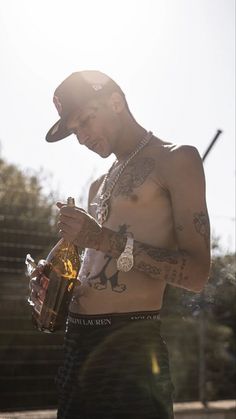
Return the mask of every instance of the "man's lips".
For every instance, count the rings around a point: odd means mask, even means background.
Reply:
[[[97,145],[97,143],[93,142],[87,145],[90,150],[94,151],[96,149]]]
[[[97,141],[93,141],[89,140],[90,141],[86,142],[86,146],[92,151],[96,151],[98,147],[98,143]]]

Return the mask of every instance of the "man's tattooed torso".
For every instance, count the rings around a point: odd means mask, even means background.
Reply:
[[[78,289],[77,293],[80,298],[80,306],[74,306],[73,311],[96,313],[133,311],[138,310],[149,310],[161,308],[164,291],[167,283],[188,288],[188,282],[191,278],[191,272],[188,254],[183,247],[178,248],[178,240],[180,240],[191,232],[190,241],[194,240],[209,247],[209,221],[206,209],[193,208],[191,213],[187,220],[183,217],[175,218],[173,211],[173,202],[169,191],[159,174],[162,163],[162,154],[158,161],[154,153],[143,151],[129,163],[115,185],[109,204],[110,208],[109,216],[103,227],[109,230],[106,240],[106,250],[87,249],[79,277],[82,283]],[[126,235],[129,231],[134,237],[134,267],[127,273],[119,271],[116,263],[119,256],[123,251],[126,243]],[[96,208],[101,192],[101,180],[94,189],[90,196],[90,212],[92,216],[96,217]],[[113,182],[121,165],[117,164],[112,170],[108,182]],[[184,240],[188,244],[188,235]]]

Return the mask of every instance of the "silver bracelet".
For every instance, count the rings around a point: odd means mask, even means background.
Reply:
[[[133,247],[134,241],[132,233],[127,235],[127,240],[126,245],[124,250],[121,254],[117,260],[117,268],[118,270],[123,272],[127,272],[131,270],[134,264],[133,251]]]

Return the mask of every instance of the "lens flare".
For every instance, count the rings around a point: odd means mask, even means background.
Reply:
[[[153,352],[151,353],[151,357],[152,373],[155,374],[159,374],[160,372],[160,368],[158,362],[157,356],[156,356],[155,352]]]

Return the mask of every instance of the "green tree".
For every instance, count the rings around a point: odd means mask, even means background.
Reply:
[[[236,269],[236,260],[234,254],[230,254],[222,256],[216,256],[213,260],[210,279],[205,292],[207,320],[207,334],[208,338],[206,342],[206,364],[207,368],[206,375],[206,389],[208,396],[212,399],[218,399],[235,398],[236,366],[236,308],[235,304],[236,298],[236,281],[235,277]]]
[[[24,271],[24,260],[27,252],[32,252],[35,258],[41,257],[45,257],[49,248],[56,240],[56,224],[55,205],[56,197],[54,191],[47,194],[43,193],[42,179],[43,173],[33,172],[26,174],[15,165],[0,159],[0,271],[5,272],[19,273]]]
[[[204,386],[204,396],[205,400],[227,399],[235,397],[236,364],[235,359],[236,333],[236,309],[235,305],[236,289],[235,275],[236,267],[235,254],[213,256],[209,281],[202,293],[197,294],[173,287],[167,287],[162,311],[163,323],[163,332],[169,347],[171,368],[175,387],[175,401],[198,400],[201,396],[200,384]],[[201,383],[202,365],[204,363],[204,383]]]

